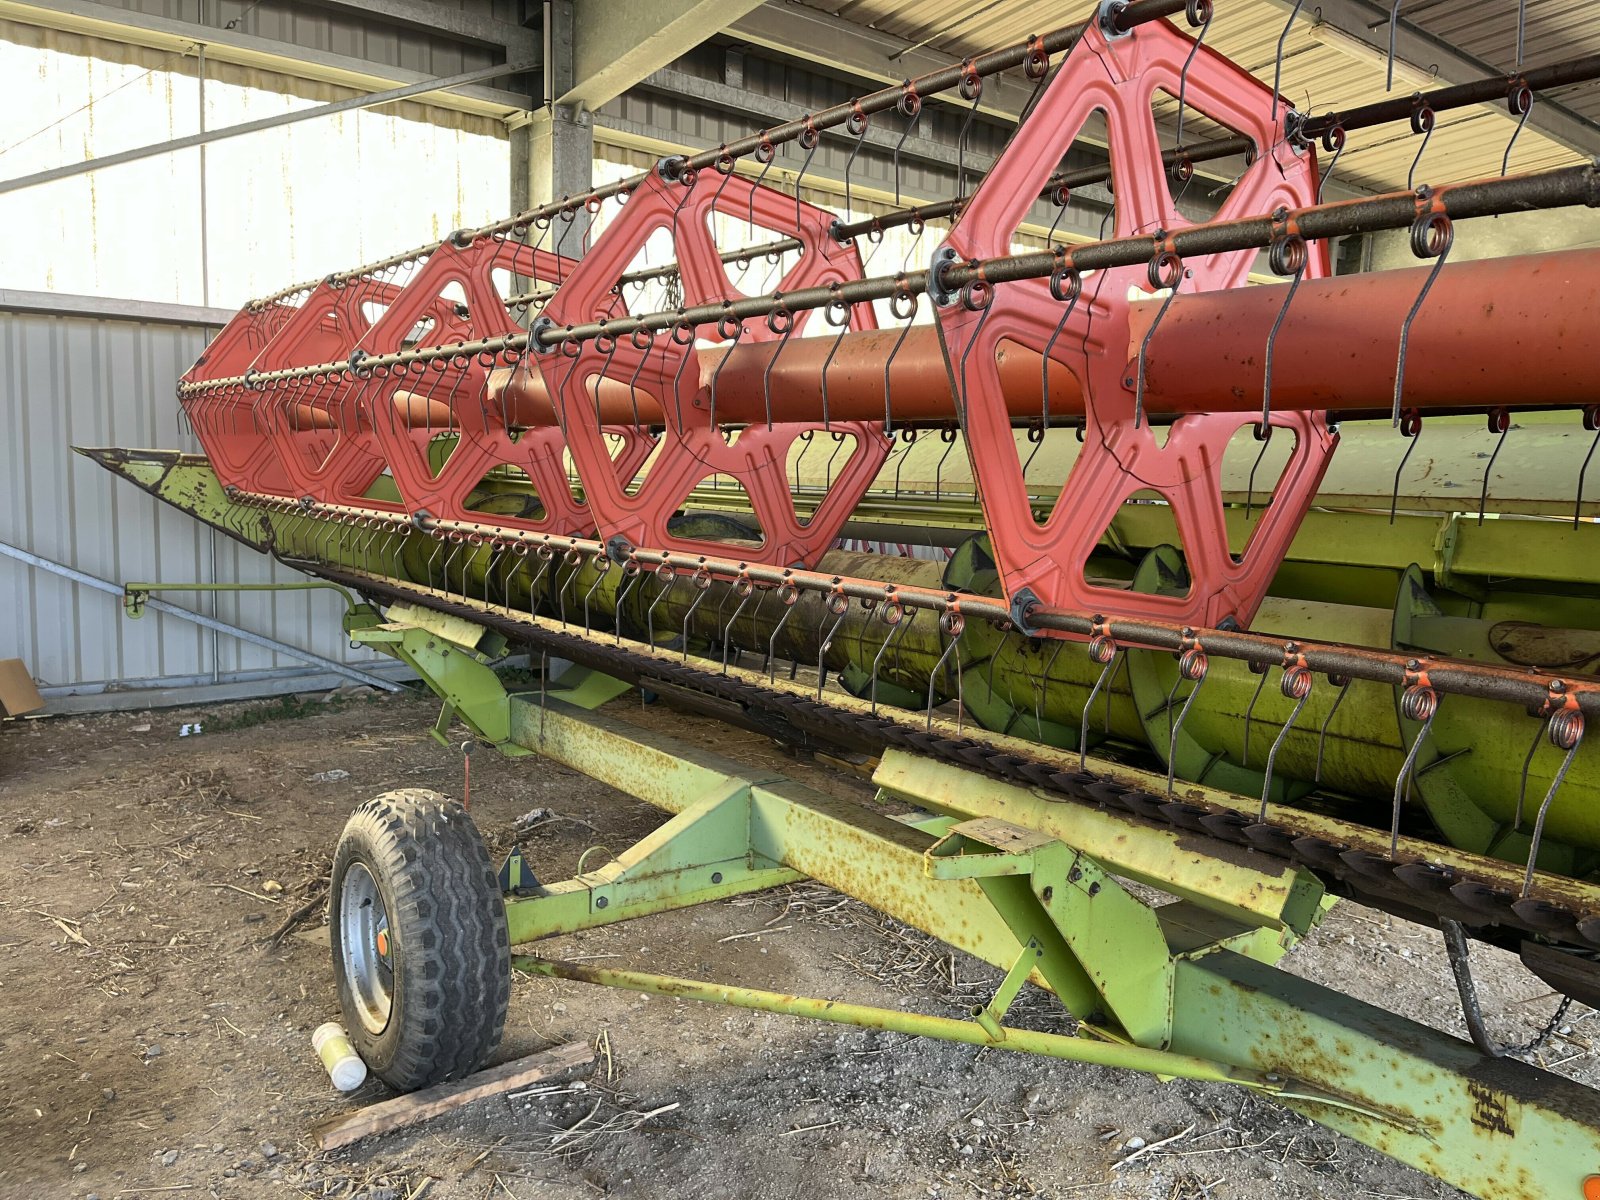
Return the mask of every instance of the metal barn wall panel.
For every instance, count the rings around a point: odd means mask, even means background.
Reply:
[[[71,446],[198,447],[179,427],[173,385],[215,330],[199,326],[0,312],[0,491],[0,541],[110,581],[259,581],[303,578],[130,487],[71,451]],[[124,618],[118,599],[0,555],[0,658],[20,657],[45,688],[125,682],[137,685],[226,678],[240,672],[301,672],[305,664],[153,611],[136,621]],[[369,651],[351,649],[340,628],[341,601],[329,591],[215,597],[176,593],[165,599],[335,660],[364,664],[378,661]]]

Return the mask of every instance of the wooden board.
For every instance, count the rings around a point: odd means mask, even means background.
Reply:
[[[507,1092],[593,1061],[593,1048],[585,1042],[573,1042],[482,1071],[461,1081],[446,1083],[368,1106],[361,1110],[327,1120],[311,1130],[319,1149],[331,1149],[345,1146],[366,1137],[409,1126],[485,1097]]]
[[[0,716],[19,716],[42,708],[44,703],[24,663],[19,658],[0,659]]]

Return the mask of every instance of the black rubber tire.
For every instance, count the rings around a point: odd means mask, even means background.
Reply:
[[[385,793],[363,803],[348,820],[334,855],[330,884],[330,939],[341,1010],[350,1039],[372,1073],[396,1090],[409,1091],[473,1073],[484,1064],[501,1040],[510,994],[510,951],[502,895],[485,846],[469,814],[457,803],[431,790],[405,789]],[[379,890],[387,916],[393,972],[387,1023],[376,1032],[362,1020],[345,967],[341,912],[345,877],[356,862],[364,866]]]

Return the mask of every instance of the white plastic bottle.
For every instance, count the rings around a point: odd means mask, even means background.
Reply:
[[[312,1044],[336,1088],[342,1092],[352,1092],[366,1080],[367,1066],[354,1049],[343,1027],[337,1022],[329,1021],[318,1027],[312,1035]]]

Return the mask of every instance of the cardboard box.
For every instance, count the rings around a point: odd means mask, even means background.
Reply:
[[[44,708],[44,702],[36,688],[30,674],[21,659],[0,659],[0,715],[15,717]]]

